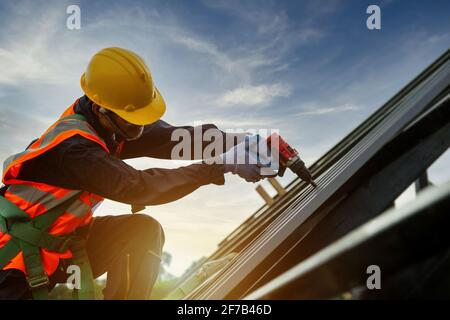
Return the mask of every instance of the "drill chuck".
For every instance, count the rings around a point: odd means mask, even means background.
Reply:
[[[315,182],[314,182],[311,174],[307,168],[306,167],[303,161],[302,161],[298,156],[293,159],[292,159],[290,164],[288,164],[288,167],[303,180],[310,184],[315,188],[317,186]]]

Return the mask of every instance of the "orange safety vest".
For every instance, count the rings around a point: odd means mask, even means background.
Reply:
[[[44,134],[24,151],[14,155],[5,160],[2,182],[9,186],[4,196],[8,200],[16,205],[32,218],[43,214],[74,196],[80,190],[72,190],[37,182],[21,180],[18,178],[23,164],[53,148],[63,141],[75,135],[80,135],[99,144],[109,153],[107,146],[88,122],[78,119],[63,119],[68,115],[74,114],[75,101],[63,114]],[[89,192],[81,192],[79,196],[75,198],[66,210],[53,224],[47,231],[52,235],[67,235],[75,231],[78,227],[86,225],[91,221],[94,208],[99,205],[104,198]],[[70,250],[60,253],[41,248],[40,253],[43,266],[47,275],[53,274],[57,268],[60,259],[71,258],[72,254]],[[21,251],[2,269],[20,269],[27,275],[22,253]],[[8,234],[0,232],[0,249],[12,238]]]

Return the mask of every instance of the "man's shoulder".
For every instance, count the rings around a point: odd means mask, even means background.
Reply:
[[[78,149],[82,148],[85,149],[97,149],[104,150],[102,146],[97,142],[93,141],[90,139],[81,135],[77,134],[74,135],[62,141],[57,145],[53,148],[57,148],[63,150]]]

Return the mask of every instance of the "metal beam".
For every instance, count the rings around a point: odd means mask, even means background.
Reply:
[[[206,287],[196,298],[217,299],[222,299],[247,276],[251,273],[254,268],[268,256],[314,212],[333,195],[371,158],[376,154],[379,149],[396,135],[403,128],[426,109],[432,100],[450,84],[450,63],[447,59],[442,65],[438,66],[430,76],[426,78],[407,94],[390,113],[379,122],[362,140],[355,144],[349,152],[317,179],[319,187],[316,191],[306,187],[306,193],[299,199],[279,217],[274,221],[273,225],[269,228],[240,255],[234,264],[225,271],[218,280]]]
[[[313,216],[295,232],[294,244],[288,242],[283,244],[279,251],[290,252],[276,262],[273,256],[267,267],[263,263],[259,268],[264,269],[264,276],[257,280],[257,273],[243,285],[249,293],[255,288],[264,283],[338,239],[357,227],[375,217],[388,208],[394,199],[400,194],[440,156],[450,147],[450,96],[436,109],[382,148],[376,156],[367,163],[354,179],[352,190],[342,194],[342,201],[328,210],[325,214],[320,213]]]
[[[276,178],[272,177],[268,178],[269,183],[272,185],[277,192],[278,196],[281,196],[285,194],[286,192],[286,191]]]
[[[390,210],[352,232],[309,258],[300,264],[246,297],[246,299],[303,299],[313,299],[332,298],[345,291],[357,286],[365,284],[368,277],[366,270],[369,265],[376,265],[380,267],[382,277],[386,277],[396,272],[404,266],[427,258],[450,247],[450,234],[447,229],[450,224],[450,217],[447,212],[450,207],[450,182],[440,187],[430,188],[419,195],[415,201],[399,209]]]
[[[429,182],[428,178],[427,171],[424,171],[418,178],[415,182],[415,189],[416,193],[418,193],[424,189],[429,186]]]
[[[269,195],[262,185],[258,185],[255,189],[259,195],[260,195],[268,206],[270,206],[274,203],[274,199]]]

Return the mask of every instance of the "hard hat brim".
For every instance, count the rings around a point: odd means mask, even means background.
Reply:
[[[164,113],[165,113],[166,109],[165,101],[157,89],[155,87],[156,96],[150,104],[144,107],[137,109],[133,111],[128,111],[120,109],[116,109],[104,107],[112,111],[120,117],[130,123],[137,125],[147,125],[153,123],[161,118]]]

